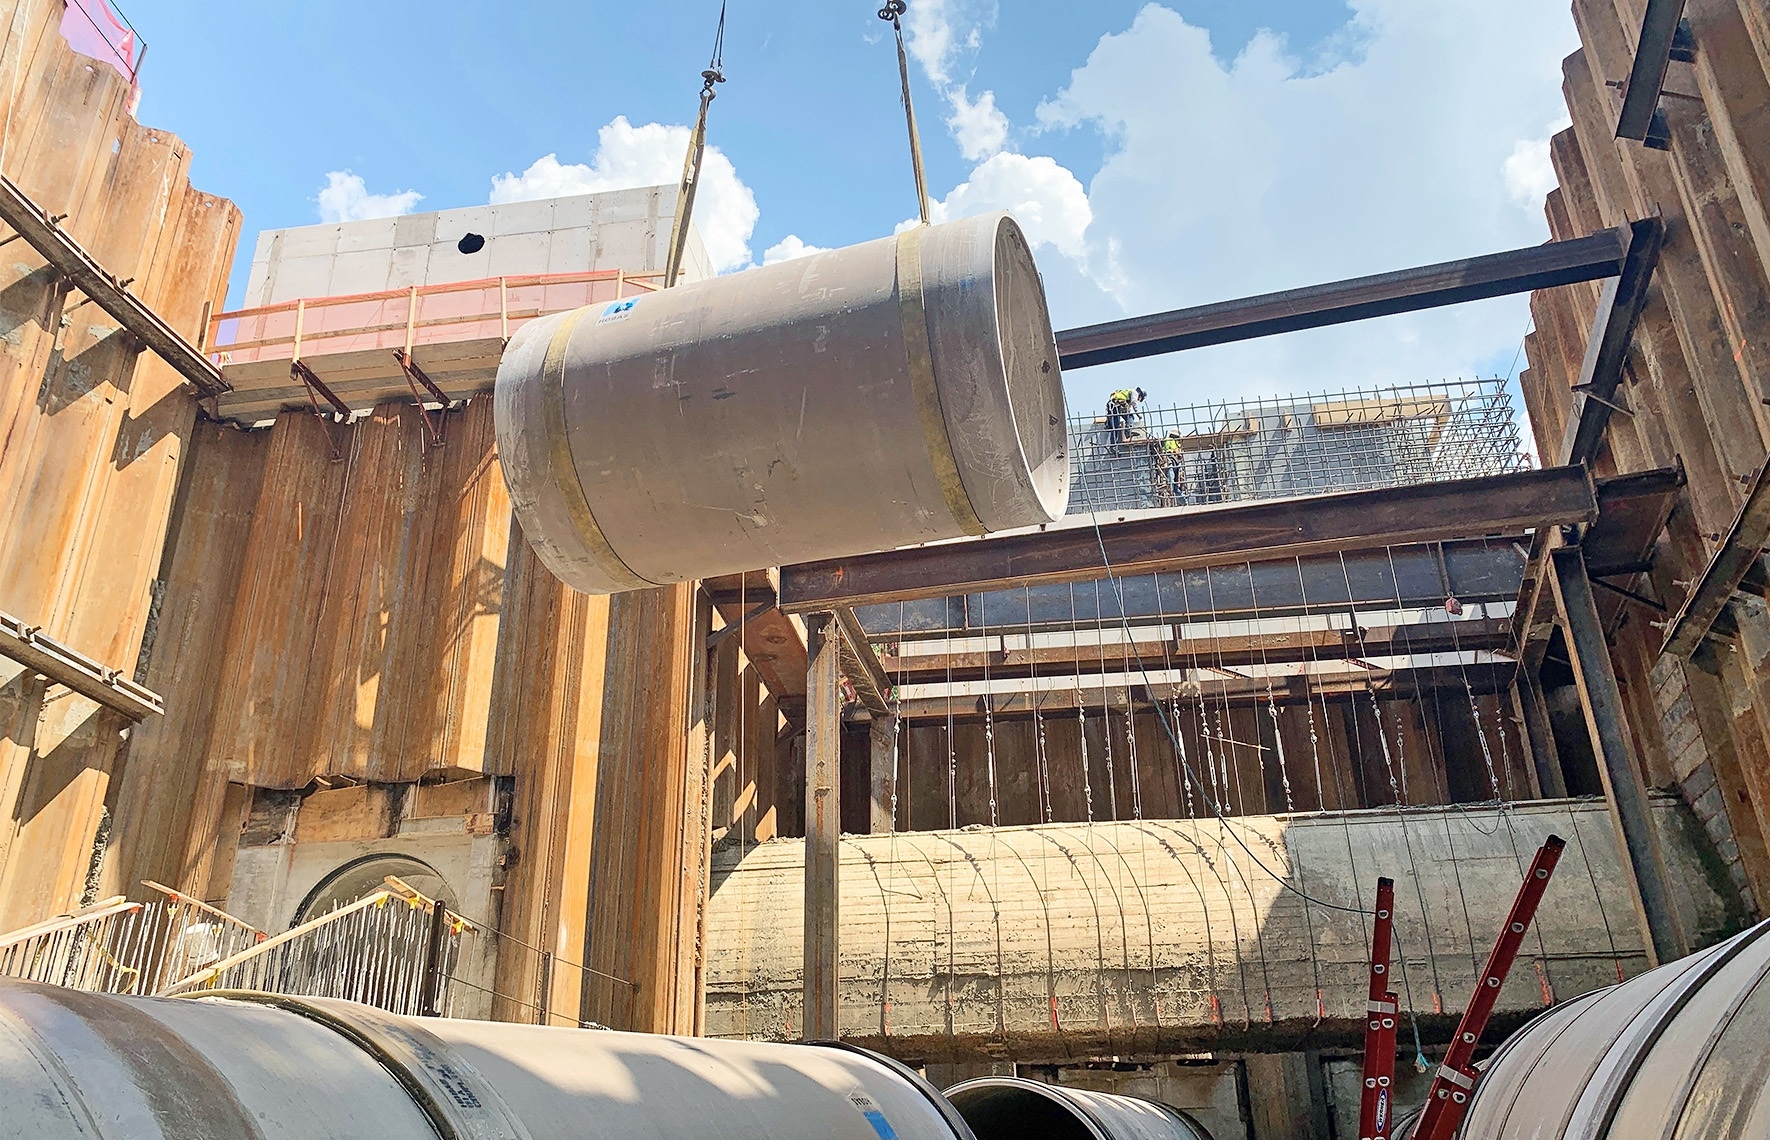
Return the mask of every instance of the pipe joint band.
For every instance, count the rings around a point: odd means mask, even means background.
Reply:
[[[944,500],[956,523],[968,535],[981,536],[987,533],[963,484],[958,468],[934,373],[931,345],[926,318],[920,251],[921,227],[906,230],[896,242],[897,283],[906,355],[923,438]]]
[[[547,454],[552,468],[562,476],[554,479],[586,552],[602,574],[631,590],[658,585],[636,574],[613,550],[596,520],[585,495],[567,435],[564,402],[564,371],[570,339],[585,309],[580,308],[567,314],[553,331],[547,345],[541,374],[543,417]]]

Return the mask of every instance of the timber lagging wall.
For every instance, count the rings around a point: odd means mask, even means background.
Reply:
[[[443,443],[434,446],[417,408],[396,401],[346,425],[297,412],[250,433],[207,421],[170,368],[130,344],[98,307],[71,297],[25,242],[12,242],[0,263],[0,608],[161,694],[166,713],[135,725],[0,658],[0,931],[70,910],[96,893],[140,895],[146,878],[225,905],[245,832],[261,869],[265,845],[387,838],[389,804],[476,802],[454,825],[499,837],[488,920],[501,930],[495,1013],[530,1021],[539,1002],[564,1018],[638,1029],[692,1031],[699,1022],[695,960],[707,872],[708,756],[700,713],[708,613],[692,583],[608,600],[570,592],[536,563],[512,516],[494,448],[489,400],[440,415]],[[230,203],[188,188],[188,152],[176,138],[132,121],[129,85],[107,65],[72,53],[58,31],[64,5],[0,2],[0,98],[6,98],[3,170],[139,297],[194,342],[207,309],[221,305],[241,217]],[[558,968],[543,999],[541,952],[602,974]],[[327,787],[365,784],[358,794],[318,796]]]
[[[1694,64],[1671,63],[1661,108],[1671,132],[1669,152],[1614,138],[1621,95],[1611,83],[1628,76],[1646,0],[1575,0],[1573,11],[1583,47],[1563,62],[1563,86],[1572,124],[1552,139],[1551,154],[1559,184],[1545,203],[1552,236],[1564,240],[1657,214],[1665,222],[1665,241],[1620,391],[1632,414],[1611,416],[1597,468],[1602,475],[1680,464],[1687,480],[1647,574],[1611,582],[1651,596],[1673,614],[1736,518],[1770,445],[1770,13],[1756,0],[1690,0],[1684,9],[1697,45]],[[1612,655],[1647,784],[1679,789],[1711,836],[1735,883],[1753,894],[1761,911],[1770,893],[1770,616],[1759,599],[1736,598],[1730,609],[1738,633],[1710,643],[1689,660],[1660,654],[1664,616],[1638,603],[1617,607],[1610,625]],[[1540,291],[1531,298],[1536,329],[1525,342],[1529,365],[1520,382],[1541,456],[1552,457],[1561,445],[1599,291],[1595,283]]]
[[[163,543],[198,408],[172,369],[137,347],[96,304],[82,304],[26,242],[13,240],[0,257],[0,608],[126,676],[137,672],[137,656],[155,611]],[[174,327],[194,339],[208,306],[221,303],[241,219],[231,202],[193,189],[186,178],[191,154],[176,136],[137,123],[129,114],[130,86],[112,67],[72,52],[58,31],[65,5],[0,1],[0,101],[5,101],[0,168],[46,212],[67,215],[59,224]],[[9,928],[79,904],[86,887],[93,845],[106,805],[116,805],[127,721],[0,658],[0,928]]]

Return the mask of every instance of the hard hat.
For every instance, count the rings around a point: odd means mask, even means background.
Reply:
[[[1146,398],[1146,393],[1141,387],[1135,388],[1135,394],[1140,401]]]
[[[1171,430],[1167,432],[1167,438],[1172,439],[1181,439],[1181,434],[1176,430]]]

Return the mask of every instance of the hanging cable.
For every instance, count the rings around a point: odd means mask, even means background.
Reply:
[[[664,285],[667,289],[676,283],[685,253],[693,207],[704,156],[709,107],[716,94],[714,85],[725,82],[722,65],[722,54],[727,6],[722,2],[714,45],[709,65],[701,74],[703,81],[696,124],[691,134],[681,179],[665,271]]]
[[[918,131],[912,100],[908,60],[901,23],[901,18],[907,10],[906,0],[885,0],[884,6],[878,11],[878,17],[891,24],[894,30],[900,77],[902,104],[905,110],[912,165],[916,187],[920,221],[924,226],[931,222],[931,214]]]

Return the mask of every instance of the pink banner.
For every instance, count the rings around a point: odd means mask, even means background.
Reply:
[[[140,96],[138,68],[140,59],[139,42],[135,31],[112,10],[107,0],[65,0],[67,5],[60,31],[74,51],[111,65],[130,82],[133,92],[129,111],[134,112]]]

